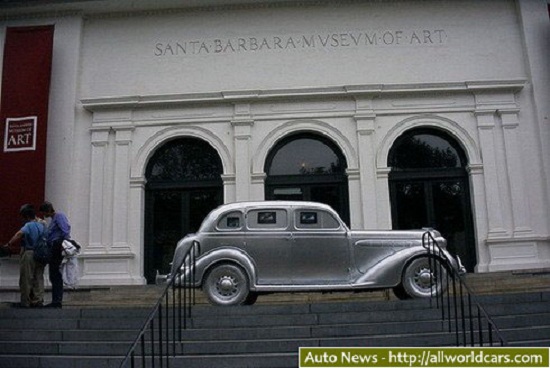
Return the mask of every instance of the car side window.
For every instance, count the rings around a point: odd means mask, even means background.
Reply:
[[[241,230],[244,224],[243,218],[243,214],[238,211],[234,211],[225,214],[221,216],[217,224],[217,229],[223,231],[234,231]]]
[[[262,209],[260,210],[252,210],[247,213],[247,221],[249,229],[285,229],[288,227],[288,223],[287,214],[286,210],[278,209]]]
[[[299,210],[295,212],[295,225],[297,229],[332,229],[334,230],[340,228],[340,223],[335,219],[333,215],[325,211],[317,210]]]

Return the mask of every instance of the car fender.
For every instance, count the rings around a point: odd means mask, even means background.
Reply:
[[[354,287],[360,288],[365,286],[374,287],[394,287],[401,283],[401,278],[405,267],[412,259],[423,256],[428,257],[429,255],[426,249],[416,247],[411,248],[404,248],[398,251],[389,257],[382,259],[376,264],[369,268],[365,273],[360,275],[353,283]]]
[[[197,238],[194,234],[190,234],[179,241],[174,252],[173,260],[171,266],[171,270],[169,275],[176,275],[178,272],[177,268],[182,265],[185,257],[189,254],[191,247],[195,245]],[[198,249],[195,250],[198,252]]]
[[[243,268],[249,277],[250,285],[250,290],[255,290],[257,277],[256,268],[252,258],[247,253],[240,249],[233,247],[226,247],[222,248],[216,248],[204,254],[197,260],[195,272],[196,281],[195,286],[198,287],[202,285],[202,281],[209,269],[220,263],[233,263]]]

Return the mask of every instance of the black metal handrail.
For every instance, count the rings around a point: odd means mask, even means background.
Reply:
[[[197,257],[200,253],[200,244],[195,242],[184,256],[180,264],[173,269],[179,270],[174,274],[169,276],[165,287],[160,297],[151,311],[119,367],[123,368],[136,366],[136,359],[142,368],[146,366],[165,368],[170,366],[170,358],[180,353],[181,347],[180,343],[183,339],[183,330],[187,329],[191,315],[192,307],[196,302],[195,283],[195,264]]]
[[[188,328],[192,307],[196,303],[195,282],[195,263],[200,251],[200,243],[194,243],[177,267],[173,268],[179,271],[169,277],[161,295],[145,321],[120,365],[120,368],[135,367],[137,362],[141,367],[147,366],[165,368],[170,366],[170,359],[182,353],[183,331]],[[429,256],[432,281],[431,285],[439,283],[440,291],[433,295],[432,302],[441,312],[441,320],[447,327],[449,334],[454,332],[456,346],[482,346],[507,345],[506,341],[491,317],[479,302],[457,268],[455,260],[448,258],[431,233],[428,231],[423,234],[422,243]]]
[[[423,245],[427,250],[430,258],[431,284],[440,283],[441,290],[432,296],[437,308],[441,310],[441,316],[442,322],[447,324],[449,334],[454,332],[456,346],[492,346],[496,345],[505,346],[507,342],[491,317],[480,303],[478,299],[468,285],[459,269],[455,260],[449,259],[435,239],[430,231],[426,231],[423,236]]]

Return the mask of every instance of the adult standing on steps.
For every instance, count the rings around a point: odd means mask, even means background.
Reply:
[[[40,211],[46,217],[52,218],[48,228],[48,243],[52,250],[52,257],[49,266],[49,276],[52,287],[52,302],[45,307],[54,308],[61,308],[63,300],[63,280],[60,268],[63,258],[62,252],[63,248],[62,246],[63,240],[69,240],[71,227],[68,219],[66,215],[60,212],[56,212],[52,204],[52,203],[45,201],[40,207]]]
[[[20,275],[19,282],[21,297],[20,306],[24,308],[33,307],[39,307],[43,305],[44,283],[43,275],[44,273],[44,265],[34,260],[34,249],[40,237],[46,230],[45,224],[37,220],[35,210],[33,206],[29,204],[24,204],[20,210],[20,215],[25,223],[21,229],[10,239],[6,246],[9,247],[18,240],[22,239],[20,258]]]

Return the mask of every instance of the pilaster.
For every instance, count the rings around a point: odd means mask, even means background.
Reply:
[[[130,149],[134,127],[132,126],[117,126],[114,128],[115,136],[115,151],[114,174],[114,196],[113,219],[113,238],[112,243],[114,249],[129,251],[128,238],[129,203],[129,198],[130,160]]]
[[[530,211],[529,204],[524,182],[526,178],[523,171],[522,162],[522,152],[520,146],[520,139],[518,135],[519,117],[519,109],[499,109],[497,112],[501,119],[504,135],[504,139],[505,155],[508,168],[508,180],[510,187],[513,228],[513,236],[522,236],[531,235],[532,231],[530,217]]]
[[[246,103],[235,103],[234,117],[231,123],[233,128],[233,132],[235,151],[235,179],[236,190],[235,201],[242,201],[250,199],[251,185],[251,169],[250,144],[254,122],[250,114],[250,105]]]
[[[484,183],[486,198],[488,218],[487,238],[494,238],[505,237],[510,235],[506,228],[507,209],[504,205],[506,200],[505,186],[502,179],[502,163],[499,162],[502,156],[497,150],[499,146],[499,137],[496,131],[496,110],[492,109],[480,109],[475,111],[484,169]]]
[[[349,195],[350,225],[351,229],[365,229],[364,223],[363,206],[363,201],[360,200],[361,196],[361,174],[359,169],[352,169],[348,168],[346,171],[348,181]]]
[[[236,179],[234,174],[222,174],[221,176],[223,183],[224,193],[224,197],[225,203],[229,203],[237,201],[236,200]]]
[[[377,195],[375,155],[375,121],[376,117],[372,105],[372,97],[356,97],[356,112],[354,116],[356,126],[358,145],[360,188],[360,198],[357,198],[361,204],[361,217],[362,228],[369,229],[378,229],[379,225],[377,217],[372,215],[378,213],[377,203],[376,199]],[[350,200],[350,205],[353,201],[354,200]]]
[[[391,167],[377,167],[376,172],[376,186],[375,186],[377,195],[376,196],[377,210],[376,214],[377,218],[377,222],[380,229],[392,229],[391,210],[391,204],[389,190],[389,174],[391,171]]]
[[[475,226],[478,236],[476,236],[477,242],[476,248],[477,252],[477,259],[476,272],[487,272],[491,261],[490,254],[487,247],[485,245],[485,236],[488,232],[488,222],[487,209],[486,194],[484,176],[484,166],[480,164],[470,164],[467,169],[470,179],[471,200],[473,204],[473,213]]]
[[[91,164],[90,187],[89,239],[86,252],[96,252],[104,250],[103,232],[106,222],[104,208],[104,197],[103,193],[105,184],[106,171],[107,152],[109,141],[110,128],[92,129],[91,146]]]
[[[251,179],[251,196],[250,200],[258,200],[260,201],[265,199],[265,182],[267,175],[265,172],[255,173],[253,171]]]

